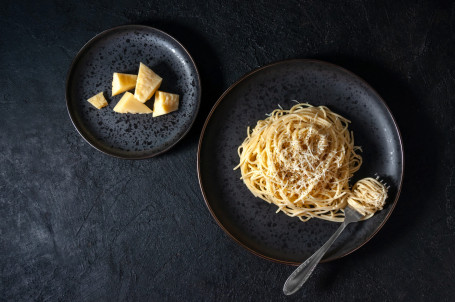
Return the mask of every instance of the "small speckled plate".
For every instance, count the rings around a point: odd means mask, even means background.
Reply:
[[[200,186],[207,205],[212,215],[224,231],[238,243],[253,253],[264,258],[283,263],[297,265],[313,254],[334,232],[340,224],[316,219],[303,223],[297,218],[291,218],[282,213],[275,214],[277,208],[252,195],[240,178],[240,170],[233,171],[239,160],[237,149],[247,135],[247,126],[254,127],[259,119],[266,119],[266,114],[281,106],[287,110],[294,105],[296,100],[317,106],[324,105],[352,121],[350,128],[354,132],[355,144],[362,147],[363,165],[353,178],[353,183],[363,177],[379,175],[390,186],[389,193],[385,208],[366,221],[349,225],[325,256],[322,261],[329,261],[351,253],[372,238],[386,222],[397,202],[402,183],[404,163],[402,141],[398,128],[391,113],[383,100],[367,83],[347,70],[329,63],[312,60],[289,60],[275,63],[258,69],[246,75],[228,89],[215,104],[205,123],[200,137],[198,153],[198,174]]]
[[[184,47],[172,37],[161,31],[151,27],[135,25],[128,25],[114,28],[103,32],[94,37],[79,51],[70,68],[66,84],[66,96],[68,112],[74,125],[83,138],[96,149],[113,156],[130,159],[138,159],[151,157],[167,151],[179,141],[190,129],[196,117],[199,108],[201,93],[200,77],[194,61]],[[180,105],[177,111],[155,118],[150,114],[119,114],[112,110],[123,94],[111,97],[112,83],[112,77],[114,72],[137,74],[141,61],[164,79],[159,90],[180,95]],[[109,105],[99,110],[88,103],[86,99],[102,91]],[[154,97],[145,103],[153,110]]]

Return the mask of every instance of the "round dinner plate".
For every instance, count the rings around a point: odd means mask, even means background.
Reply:
[[[99,34],[92,39],[79,51],[70,68],[66,84],[66,96],[68,112],[74,125],[83,138],[96,149],[113,156],[131,159],[148,158],[166,151],[176,144],[190,129],[196,117],[199,108],[201,93],[200,78],[195,64],[190,55],[180,43],[168,34],[152,27],[136,25],[128,25],[110,29]],[[112,110],[124,93],[111,97],[113,72],[137,74],[140,62],[144,63],[164,79],[159,90],[180,95],[179,107],[177,111],[162,116],[154,117],[150,114],[119,114]],[[88,103],[87,99],[102,91],[109,105],[99,110]],[[154,97],[144,103],[152,109]]]
[[[236,151],[247,135],[247,126],[253,128],[259,119],[265,119],[267,114],[280,106],[287,110],[297,102],[307,102],[315,106],[324,105],[352,121],[350,128],[354,133],[355,145],[362,147],[363,164],[353,178],[352,183],[363,177],[373,177],[377,175],[390,186],[385,207],[368,220],[349,225],[321,261],[329,261],[347,255],[360,247],[372,238],[386,222],[397,202],[402,183],[404,166],[402,141],[399,130],[389,109],[379,95],[364,81],[349,71],[329,63],[313,60],[289,60],[275,63],[258,69],[246,75],[228,89],[215,104],[206,121],[200,137],[198,153],[198,174],[200,186],[207,205],[213,217],[224,231],[238,243],[253,253],[264,258],[278,262],[296,265],[301,263],[315,252],[334,232],[340,224],[317,219],[302,223],[297,217],[292,218],[282,213],[276,213],[277,207],[253,196],[240,178],[241,174],[239,170],[233,170],[240,160]]]

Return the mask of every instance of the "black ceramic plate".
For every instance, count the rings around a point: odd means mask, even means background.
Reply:
[[[118,27],[102,32],[89,41],[79,52],[73,62],[67,77],[66,89],[67,109],[75,127],[85,140],[98,150],[114,156],[133,159],[151,157],[167,150],[177,143],[190,129],[196,117],[199,107],[201,92],[199,74],[192,58],[182,45],[169,35],[159,30],[146,26],[131,25]],[[159,90],[180,94],[180,105],[178,111],[162,116],[153,118],[151,114],[118,114],[112,110],[123,94],[111,97],[112,73],[117,72],[137,74],[140,62],[144,63],[164,79]],[[110,106],[98,110],[86,101],[89,97],[103,91]],[[154,97],[145,103],[152,109]]]
[[[364,81],[345,69],[325,62],[310,60],[292,60],[275,63],[251,72],[229,88],[220,98],[207,118],[200,138],[198,154],[198,174],[201,189],[207,205],[213,216],[222,229],[236,241],[255,254],[267,259],[289,264],[299,264],[314,253],[332,234],[340,224],[316,219],[304,223],[297,218],[291,218],[282,213],[275,214],[276,207],[252,195],[240,179],[240,170],[232,170],[238,163],[237,149],[247,135],[247,126],[254,127],[258,119],[263,119],[279,105],[288,110],[294,104],[293,99],[315,105],[324,105],[352,121],[351,128],[354,132],[356,145],[362,146],[364,163],[361,168],[355,175],[353,181],[368,176],[378,175],[390,185],[389,194],[385,208],[367,221],[349,225],[322,260],[329,261],[343,256],[355,250],[371,239],[389,217],[397,201],[401,188],[403,173],[403,154],[402,143],[398,128],[387,106],[377,93]]]

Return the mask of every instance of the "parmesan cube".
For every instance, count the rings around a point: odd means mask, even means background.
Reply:
[[[132,89],[136,86],[137,77],[139,77],[136,75],[120,73],[114,73],[113,75],[112,88],[112,96],[114,96],[126,91]]]
[[[98,109],[100,109],[108,105],[108,104],[103,94],[103,92],[101,92],[93,96],[87,100],[88,102]]]
[[[163,79],[155,73],[148,67],[145,64],[141,63],[140,64],[136,85],[134,97],[139,101],[143,103],[150,99],[160,86]]]
[[[157,91],[155,96],[155,100],[153,110],[153,117],[154,117],[166,114],[177,110],[179,106],[179,95],[160,91]]]
[[[143,114],[147,114],[152,113],[152,110],[149,108],[144,104],[135,99],[134,95],[133,94],[129,92],[125,92],[125,93],[117,104],[114,108],[113,110],[118,113],[122,113]]]

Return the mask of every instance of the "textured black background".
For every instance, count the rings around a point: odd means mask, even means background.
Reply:
[[[1,1],[0,17],[0,299],[8,301],[37,300],[100,301],[129,300],[152,301],[317,301],[372,300],[376,301],[451,300],[455,294],[455,155],[455,54],[455,5],[449,2],[415,1],[268,1],[130,1]],[[385,227],[365,246],[345,258],[319,266],[309,281],[298,294],[287,298],[281,293],[282,284],[294,268],[261,260],[238,246],[222,232],[211,217],[203,201],[197,182],[196,163],[197,140],[204,120],[215,101],[237,78],[257,67],[285,58],[317,58],[341,65],[363,77],[382,95],[396,117],[404,138],[406,163],[404,187],[397,207]],[[112,158],[93,149],[77,134],[66,112],[64,89],[66,75],[72,59],[85,42],[102,30],[125,24],[150,25],[167,32],[179,40],[193,56],[201,74],[203,93],[200,114],[190,133],[168,153],[148,160],[134,161]]]

